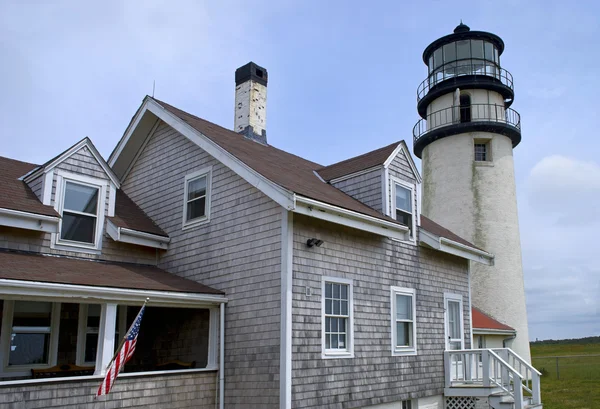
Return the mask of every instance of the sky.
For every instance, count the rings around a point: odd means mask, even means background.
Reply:
[[[161,0],[97,2],[2,0],[0,6],[0,155],[41,164],[88,135],[107,159],[146,94],[152,94],[154,82],[156,97],[215,123],[233,128],[234,70],[252,60],[269,72],[267,131],[269,144],[322,164],[330,164],[403,139],[412,147],[412,128],[417,121],[416,88],[428,73],[420,57],[425,47],[434,40],[451,32],[461,19],[474,30],[490,31],[502,37],[507,46],[500,62],[515,78],[515,101],[512,107],[522,115],[522,140],[514,154],[526,294],[531,339],[573,338],[600,334],[600,245],[596,237],[600,224],[600,138],[595,126],[600,78],[594,69],[600,65],[599,5],[591,1],[430,1],[224,1]]]

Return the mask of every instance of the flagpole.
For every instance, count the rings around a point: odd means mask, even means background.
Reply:
[[[106,368],[108,370],[116,358],[125,342],[127,335],[127,333],[125,333],[125,334],[121,340],[119,345],[115,352],[114,356],[112,358]],[[142,308],[146,306],[146,305],[150,299],[148,298],[146,298],[146,299],[142,307]],[[135,318],[134,321],[135,323]]]

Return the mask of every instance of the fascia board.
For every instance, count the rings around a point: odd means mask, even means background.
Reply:
[[[296,208],[294,212],[354,228],[383,236],[405,241],[408,227],[383,220],[352,211],[300,196],[296,196]]]
[[[405,155],[418,184],[422,182],[422,178],[411,155],[405,142],[401,141],[396,148],[392,153],[386,160],[384,163],[384,168],[388,168],[390,164],[398,154],[399,152],[404,151]]]
[[[476,335],[512,335],[516,334],[516,331],[512,330],[491,329],[479,328],[473,328],[473,334]]]
[[[54,233],[58,233],[58,227],[60,222],[60,218],[56,217],[27,212],[18,211],[10,209],[0,208],[0,225],[14,227],[23,229]]]
[[[93,286],[14,280],[0,279],[0,294],[5,298],[20,298],[24,297],[41,298],[55,298],[72,302],[76,301],[93,302],[111,302],[128,303],[133,305],[142,304],[148,297],[151,305],[176,306],[194,308],[202,306],[226,303],[228,299],[221,295],[162,291]]]
[[[493,265],[494,256],[486,252],[472,248],[457,242],[433,234],[419,227],[419,241],[420,243],[432,248],[446,253],[451,254],[470,260],[488,265]]]

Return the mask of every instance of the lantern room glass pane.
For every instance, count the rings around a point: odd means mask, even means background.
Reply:
[[[492,44],[488,42],[485,42],[484,44],[485,58],[486,59],[490,61],[494,61],[494,48]]]
[[[434,51],[434,67],[436,68],[442,65],[443,63],[442,48],[440,48]]]
[[[471,40],[471,52],[472,58],[477,59],[483,59],[484,57],[483,41],[481,40]]]
[[[457,41],[457,59],[466,59],[470,58],[470,41],[468,40]]]
[[[444,60],[447,64],[447,62],[451,62],[456,60],[456,43],[452,42],[454,43],[447,44],[443,46],[444,58]]]

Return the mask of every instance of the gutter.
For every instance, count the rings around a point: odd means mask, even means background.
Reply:
[[[0,225],[8,226],[30,230],[40,231],[52,233],[57,233],[60,221],[60,217],[56,216],[51,216],[34,213],[2,208],[0,208]]]
[[[115,241],[128,243],[145,246],[166,250],[168,249],[168,244],[171,242],[169,237],[162,236],[144,232],[116,226],[108,219],[106,231],[111,238]]]
[[[434,249],[487,265],[494,265],[494,255],[486,252],[440,236],[439,236],[428,231],[419,226],[419,243]]]

